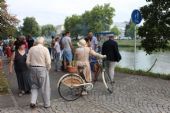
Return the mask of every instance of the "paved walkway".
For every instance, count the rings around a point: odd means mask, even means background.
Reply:
[[[170,81],[162,80],[160,79],[141,76],[135,76],[117,73],[116,74],[116,79],[115,77],[116,82],[114,86],[114,90],[113,94],[109,94],[105,89],[101,81],[101,78],[94,86],[94,90],[90,91],[89,95],[83,97],[75,101],[71,102],[64,101],[64,100],[59,97],[56,87],[56,83],[63,73],[57,73],[52,70],[50,73],[52,92],[52,104],[51,108],[47,109],[42,108],[41,99],[39,101],[39,105],[37,109],[33,110],[29,109],[29,104],[30,96],[28,95],[22,97],[18,97],[17,94],[17,87],[15,75],[13,76],[9,76],[8,74],[8,78],[10,82],[10,86],[12,90],[12,93],[8,95],[4,96],[0,96],[0,113],[170,113]]]

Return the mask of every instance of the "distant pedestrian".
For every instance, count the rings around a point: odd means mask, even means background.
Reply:
[[[51,56],[51,59],[54,60],[55,58],[55,47],[54,49],[55,44],[55,40],[54,36],[50,37],[52,38],[51,43],[51,54],[50,52]]]
[[[16,73],[18,84],[19,92],[19,96],[21,96],[26,93],[30,93],[31,87],[31,78],[30,80],[29,70],[26,64],[26,59],[27,55],[26,57],[25,43],[24,41],[20,41],[19,43],[18,41],[18,48],[13,54],[11,59],[10,64],[9,72],[12,73],[13,67],[14,64],[14,68]]]
[[[63,54],[63,56],[64,60],[63,58],[64,66],[65,71],[66,70],[68,65],[71,65],[71,63],[73,59],[73,54],[72,53],[73,49],[72,42],[70,36],[70,32],[66,32],[65,36],[62,40]]]
[[[88,33],[88,37],[90,40],[91,44],[91,48],[95,51],[97,50],[97,46],[98,42],[97,38],[94,36],[92,32],[90,32]]]
[[[106,63],[108,68],[107,71],[108,71],[111,78],[114,83],[114,73],[115,75],[114,71],[116,64],[117,61],[118,63],[121,59],[121,56],[119,52],[118,45],[116,41],[114,41],[114,36],[115,35],[112,34],[108,35],[109,39],[109,40],[105,42],[104,43],[102,47],[102,54],[107,56],[106,59],[107,59]]]
[[[29,49],[33,46],[34,42],[34,41],[33,37],[29,34],[27,37],[28,49]]]
[[[11,40],[8,45],[6,45],[5,50],[5,54],[7,57],[9,61],[13,53],[13,42]]]
[[[0,57],[4,56],[3,49],[3,43],[4,42],[0,41]]]
[[[61,52],[59,41],[60,40],[59,37],[56,37],[55,40],[55,47],[54,45],[55,53],[55,69],[56,71],[60,71],[60,58],[61,60],[60,56]]]
[[[30,74],[32,83],[31,90],[31,102],[30,107],[35,109],[37,100],[39,90],[41,91],[43,99],[44,105],[45,109],[46,108],[50,107],[50,96],[51,92],[50,85],[49,75],[49,71],[51,67],[51,60],[50,55],[48,50],[44,45],[45,40],[44,37],[38,37],[37,40],[37,45],[34,46],[29,50],[27,60],[26,62],[27,64],[30,68]]]

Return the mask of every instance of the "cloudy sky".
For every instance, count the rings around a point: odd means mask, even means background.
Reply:
[[[114,22],[118,22],[129,21],[133,9],[138,9],[142,6],[147,5],[146,0],[7,0],[7,4],[9,5],[9,12],[12,14],[17,15],[17,16],[21,21],[20,25],[21,24],[22,24],[23,17],[24,18],[28,16],[34,16],[40,25],[49,24],[59,25],[64,23],[64,19],[68,16],[70,16],[73,14],[81,14],[85,12],[87,10],[91,10],[95,5],[99,4],[101,5],[105,3],[110,3],[112,7],[114,7],[116,11],[115,14],[117,15],[113,18]]]

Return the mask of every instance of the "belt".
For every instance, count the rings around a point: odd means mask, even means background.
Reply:
[[[46,67],[44,66],[30,66],[33,67]]]

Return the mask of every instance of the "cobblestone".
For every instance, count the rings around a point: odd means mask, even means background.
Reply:
[[[75,101],[71,102],[64,101],[64,100],[60,98],[52,100],[52,104],[51,108],[47,109],[43,108],[41,104],[35,110],[31,110],[28,106],[26,107],[22,107],[0,108],[0,113],[170,113],[170,83],[169,81],[153,78],[141,76],[134,76],[121,74],[117,74],[116,78],[116,82],[114,85],[114,92],[111,94],[108,93],[104,87],[101,81],[96,83],[93,90],[89,92],[89,94]]]

